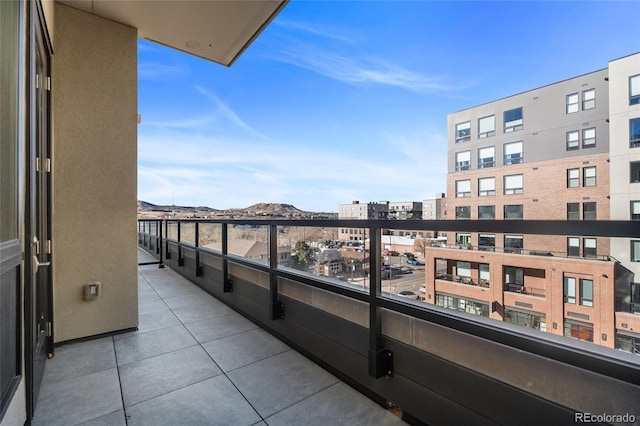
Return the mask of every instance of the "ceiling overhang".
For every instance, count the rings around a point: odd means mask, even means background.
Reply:
[[[104,0],[58,0],[67,5],[122,24],[137,28],[139,37],[227,66],[231,65],[257,37],[284,7],[290,0]]]

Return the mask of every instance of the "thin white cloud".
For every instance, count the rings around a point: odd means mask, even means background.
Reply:
[[[138,68],[138,78],[141,80],[149,80],[153,81],[173,79],[185,76],[189,72],[186,68],[180,65],[172,65],[162,64],[155,62],[139,61]]]
[[[317,36],[321,39],[316,42],[312,41],[305,41],[291,33],[283,32],[274,36],[268,50],[263,52],[262,56],[268,59],[289,64],[312,71],[330,78],[350,84],[367,83],[397,87],[419,93],[449,92],[458,90],[467,84],[454,84],[446,81],[445,77],[428,75],[420,72],[409,70],[386,59],[365,54],[359,50],[355,44],[354,39],[333,35],[328,31],[300,23],[286,22],[282,29],[302,29]]]

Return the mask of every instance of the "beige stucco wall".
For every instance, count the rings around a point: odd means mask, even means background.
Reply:
[[[60,4],[55,2],[55,40],[52,66],[53,164],[53,269],[55,342],[59,342],[137,326],[137,253],[136,242],[137,149],[137,30]],[[102,295],[97,301],[83,301],[83,290],[85,283],[101,281]]]

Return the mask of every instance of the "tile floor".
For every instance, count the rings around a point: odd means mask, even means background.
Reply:
[[[381,425],[402,424],[402,421],[251,322],[212,297],[170,269],[147,264],[139,267],[139,331],[57,347],[55,358],[48,361],[33,425],[226,425]]]

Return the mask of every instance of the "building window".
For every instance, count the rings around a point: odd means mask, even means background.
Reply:
[[[575,150],[579,149],[579,132],[577,131],[571,131],[566,133],[566,149],[569,150]]]
[[[481,263],[478,265],[479,273],[479,284],[482,285],[488,285],[490,281],[490,265]]]
[[[589,324],[583,324],[571,321],[565,320],[564,327],[564,337],[570,337],[575,338],[580,340],[584,340],[589,342],[593,342],[593,326]]]
[[[640,74],[635,76],[629,77],[629,91],[630,95],[629,101],[629,105],[633,105],[640,104]]]
[[[471,234],[467,233],[457,233],[456,236],[456,243],[460,246],[470,246],[471,244]]]
[[[595,89],[588,89],[590,90],[583,91],[582,94],[582,109],[585,110],[592,109],[596,107],[596,102]]]
[[[460,181],[456,181],[456,197],[470,197],[471,195],[471,181],[469,180],[462,180]]]
[[[504,144],[504,162],[503,160],[504,165],[519,164],[523,162],[523,156],[522,141],[518,142],[515,142]]]
[[[458,143],[465,142],[470,140],[470,123],[468,120],[468,122],[456,124],[456,137],[455,142]]]
[[[580,279],[580,285],[579,289],[580,293],[580,305],[592,307],[593,305],[593,280],[589,279]]]
[[[511,285],[520,286],[524,286],[524,269],[516,267],[508,266],[504,266],[504,278],[505,288]]]
[[[567,203],[567,220],[580,220],[580,211],[579,209],[580,203]]]
[[[505,220],[516,219],[523,219],[523,205],[505,205],[504,208],[504,218]]]
[[[491,251],[491,252],[495,251],[495,235],[493,234],[479,234],[479,236],[478,247],[480,251]]]
[[[504,253],[511,253],[522,254],[523,250],[523,236],[519,235],[504,235]]]
[[[523,128],[523,116],[522,107],[504,112],[504,133],[508,133],[524,129]]]
[[[495,206],[491,205],[492,206],[478,206],[478,218],[482,220],[483,219],[495,219]]]
[[[523,192],[523,175],[512,175],[504,176],[504,195],[520,194],[524,193]]]
[[[596,186],[596,167],[587,167],[583,168],[583,186],[586,187]]]
[[[572,256],[579,257],[580,255],[580,239],[576,237],[568,237],[567,240],[567,256]]]
[[[489,317],[489,307],[488,303],[477,302],[465,299],[459,297],[440,294],[435,294],[435,301],[436,305],[446,308],[469,313],[480,316]]]
[[[631,241],[630,254],[630,260],[633,262],[640,262],[640,240],[633,240]]]
[[[478,119],[478,138],[484,138],[496,135],[495,134],[495,115],[490,115],[492,116],[485,117]]]
[[[568,169],[567,172],[567,187],[570,188],[576,188],[580,186],[579,168],[574,168],[576,169]]]
[[[587,202],[583,203],[583,220],[597,220],[596,203],[597,202]]]
[[[640,147],[640,118],[630,119],[630,147],[633,148]]]
[[[460,152],[456,153],[456,171],[470,170],[470,151],[463,151],[465,152]]]
[[[486,147],[478,150],[478,168],[489,168],[495,166],[495,147]]]
[[[544,314],[528,313],[523,312],[506,308],[504,310],[504,321],[522,326],[539,330],[546,331],[546,318]]]
[[[479,192],[479,196],[484,196],[495,195],[495,177],[490,177],[488,178],[479,178],[478,181]]]
[[[457,261],[456,266],[456,275],[460,277],[471,278],[471,263],[469,262],[461,261]]]
[[[630,162],[630,183],[635,183],[640,182],[640,161],[636,161],[634,162]]]
[[[470,210],[471,210],[470,206],[458,206],[455,208],[456,216],[456,220],[461,220],[470,219]]]
[[[564,277],[564,303],[576,304],[576,278],[572,277]]]
[[[594,238],[583,238],[583,256],[586,258],[596,258],[597,256],[597,240]]]
[[[566,96],[566,112],[567,114],[574,113],[579,111],[579,97],[578,93],[574,93]]]
[[[631,211],[630,212],[630,216],[631,220],[640,220],[640,201],[635,200],[630,202]]]
[[[586,129],[582,129],[582,147],[584,148],[588,148],[595,147],[596,145],[596,133],[595,128],[590,128]]]

